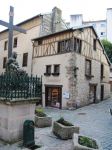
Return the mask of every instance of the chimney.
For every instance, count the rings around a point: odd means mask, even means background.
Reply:
[[[61,21],[62,16],[62,12],[59,8],[55,7],[52,9],[52,19],[51,23],[52,21],[51,25],[51,29],[52,33],[54,33],[60,31],[62,28],[62,19]]]

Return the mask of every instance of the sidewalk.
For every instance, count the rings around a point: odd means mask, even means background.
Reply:
[[[63,117],[67,120],[76,125],[80,127],[80,133],[86,135],[86,136],[90,136],[97,139],[101,144],[104,150],[112,150],[112,116],[110,115],[109,108],[112,108],[112,99],[109,99],[97,104],[93,104],[76,110],[62,110],[54,109],[48,108],[50,109],[45,109],[45,111],[48,115],[52,116],[53,120],[57,120],[58,119],[61,117]],[[38,144],[43,145],[42,150],[73,150],[72,144],[72,140],[61,140],[56,137],[52,134],[52,127],[48,128],[42,128],[44,129],[39,128],[35,128],[35,140],[36,144]],[[22,149],[27,150],[21,146],[23,144],[21,143],[22,142],[11,145],[4,145],[2,142],[0,145],[0,150],[20,150]]]

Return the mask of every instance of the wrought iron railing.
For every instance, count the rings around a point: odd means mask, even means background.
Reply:
[[[22,98],[21,99],[35,98],[39,97],[40,99],[42,96],[42,78],[30,76],[31,77],[24,75],[26,76],[16,76],[9,74],[3,74],[1,75],[0,76],[0,96],[1,100],[2,98],[7,100],[8,99],[15,99],[20,98],[18,99]]]

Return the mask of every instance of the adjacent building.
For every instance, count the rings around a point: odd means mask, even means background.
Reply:
[[[72,28],[51,34],[44,36],[38,37],[32,40],[34,42],[33,46],[32,65],[32,74],[36,75],[37,74],[42,76],[43,84],[43,103],[42,101],[43,106],[47,106],[61,108],[73,107],[75,108],[94,103],[101,101],[109,97],[110,93],[109,78],[109,66],[110,64],[108,58],[102,45],[93,27],[94,26],[84,26],[80,27]]]
[[[49,34],[62,30],[66,27],[62,19],[62,13],[60,9],[56,7],[54,8],[53,8],[52,12],[48,14],[40,14],[33,17],[18,24],[18,25],[27,31],[27,34],[23,34],[16,31],[13,31],[13,51],[17,52],[18,56],[17,58],[19,63],[20,67],[23,67],[29,75],[31,74],[32,66],[32,56],[33,46],[32,48],[33,42],[32,44],[31,39]],[[8,52],[8,29],[5,30],[0,32],[0,69],[0,73],[4,72],[6,64]]]
[[[82,14],[78,14],[72,15],[70,17],[70,23],[68,23],[69,28],[70,27],[73,27],[85,25],[92,25],[96,31],[100,39],[106,39],[112,43],[112,8],[108,8],[107,11],[106,18],[105,20],[89,21],[83,21],[83,16]]]

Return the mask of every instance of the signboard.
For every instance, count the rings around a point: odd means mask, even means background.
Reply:
[[[64,92],[63,94],[63,98],[69,99],[70,98],[70,94],[68,92]]]

